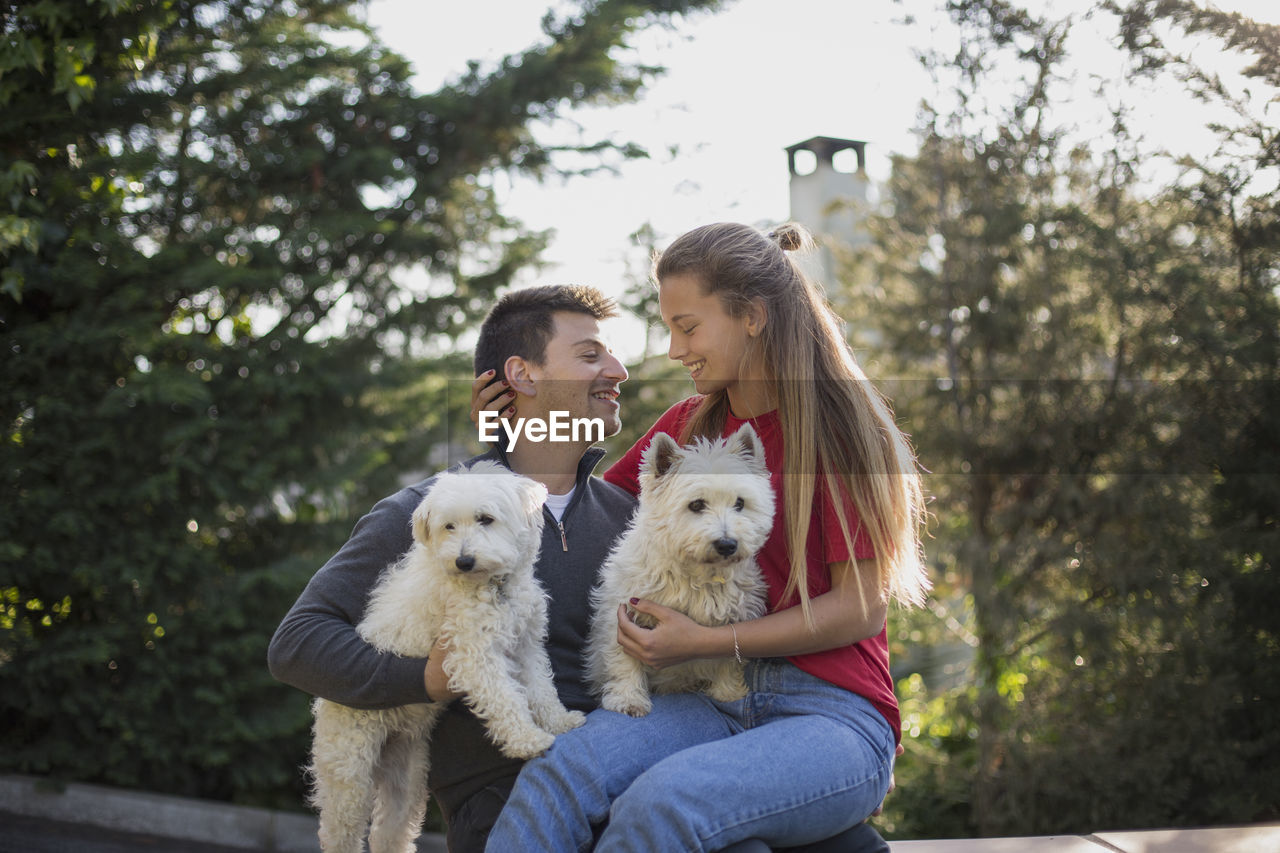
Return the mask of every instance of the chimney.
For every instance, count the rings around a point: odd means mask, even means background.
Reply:
[[[834,285],[837,271],[832,247],[849,248],[867,240],[860,226],[867,198],[868,180],[865,169],[865,142],[861,141],[820,136],[786,147],[790,177],[790,218],[806,226],[817,238],[822,248],[805,265],[806,271],[825,285]],[[813,170],[801,175],[797,169],[797,155],[807,151],[815,162]],[[852,163],[842,163],[846,170],[836,169],[836,155],[851,150],[856,158],[856,169],[848,170]],[[846,155],[840,161],[852,159]]]

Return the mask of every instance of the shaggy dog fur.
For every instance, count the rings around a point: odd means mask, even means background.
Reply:
[[[475,714],[486,722],[491,738],[506,756],[526,759],[544,752],[558,734],[582,724],[585,715],[565,709],[557,696],[546,649],[547,597],[533,575],[543,524],[544,486],[485,461],[460,472],[442,474],[411,517],[415,545],[385,572],[372,592],[358,632],[381,652],[426,657],[442,634],[449,638],[450,652],[444,664],[451,690],[462,693]],[[370,848],[375,853],[413,851],[427,805],[428,737],[444,703],[416,704],[380,710],[359,710],[317,698],[310,774],[313,781],[312,803],[320,812],[320,839],[323,850],[358,853],[371,815]]]
[[[682,612],[700,624],[712,626],[756,618],[765,612],[765,585],[754,556],[770,534],[775,501],[761,443],[753,428],[747,423],[727,439],[701,440],[684,449],[664,433],[656,433],[641,458],[639,507],[602,569],[600,582],[592,592],[593,615],[587,651],[588,674],[606,709],[641,717],[651,710],[650,690],[659,694],[701,689],[717,700],[731,701],[747,694],[742,668],[734,659],[700,659],[655,671],[626,654],[617,641],[619,604],[639,596]],[[647,616],[631,611],[636,623],[652,628]]]

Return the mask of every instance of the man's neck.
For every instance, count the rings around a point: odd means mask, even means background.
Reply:
[[[579,463],[590,444],[563,442],[540,442],[520,441],[515,448],[506,452],[507,460],[512,470],[545,485],[551,494],[566,494],[575,487]]]

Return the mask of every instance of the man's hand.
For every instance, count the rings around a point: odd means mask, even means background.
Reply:
[[[434,702],[448,703],[460,698],[463,694],[453,692],[449,686],[449,678],[444,669],[444,663],[449,651],[449,640],[442,636],[438,640],[429,655],[427,664],[424,670],[424,684],[429,701]]]

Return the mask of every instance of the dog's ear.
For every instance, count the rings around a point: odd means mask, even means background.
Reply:
[[[656,432],[642,455],[642,471],[648,473],[653,479],[660,479],[672,469],[682,453],[680,446],[667,434],[660,432]]]
[[[547,489],[543,484],[526,477],[508,471],[504,475],[514,480],[514,488],[505,491],[502,500],[503,514],[511,516],[505,519],[518,534],[517,540],[521,556],[521,565],[532,566],[536,558],[545,524],[545,514],[543,510],[547,495]]]
[[[765,457],[762,443],[754,429],[750,423],[744,423],[727,441],[727,446],[730,451],[742,458],[754,469],[761,471],[766,470]]]
[[[519,476],[522,507],[526,516],[532,519],[536,519],[539,526],[543,519],[542,507],[546,502],[548,491],[545,485],[530,478]]]
[[[427,505],[425,500],[418,505],[412,515],[412,530],[415,540],[424,545],[428,545],[429,531],[429,523]]]

